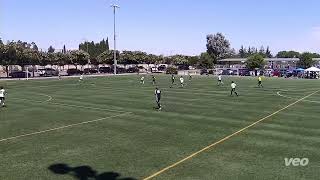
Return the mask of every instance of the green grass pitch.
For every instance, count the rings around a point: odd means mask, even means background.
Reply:
[[[157,85],[162,91],[162,111],[155,110],[154,86],[152,85],[150,76],[146,76],[146,84],[140,84],[140,75],[127,76],[87,78],[79,84],[78,78],[58,80],[0,81],[0,86],[4,86],[8,92],[6,108],[0,108],[0,180],[31,179],[61,179],[65,180],[78,179],[143,179],[175,163],[237,131],[320,89],[320,82],[315,80],[298,80],[267,78],[263,80],[264,88],[257,88],[257,78],[224,77],[224,86],[217,87],[217,77],[193,77],[192,82],[185,77],[187,85],[180,89],[178,84],[170,88],[170,76],[157,75]],[[297,179],[310,180],[319,179],[320,173],[320,91],[312,95],[217,145],[192,157],[157,175],[152,179],[188,179],[192,180],[215,179],[224,180],[239,179],[243,180],[254,179],[274,179],[293,180]],[[285,166],[284,158],[309,158],[308,166]],[[231,80],[236,81],[239,97],[229,97]]]

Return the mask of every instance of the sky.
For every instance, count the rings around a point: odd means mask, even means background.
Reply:
[[[113,50],[113,11],[109,4],[116,3],[121,7],[116,13],[117,29],[117,49],[124,50],[141,50],[150,53],[168,55],[176,54],[197,55],[206,50],[206,34],[223,33],[230,42],[232,47],[237,50],[242,46],[269,46],[273,54],[281,50],[288,50],[320,52],[320,0],[314,0],[182,0],[61,0],[0,0],[0,37],[5,40],[21,40],[29,42],[36,42],[39,48],[46,49],[51,45],[60,50],[65,43],[68,49],[77,49],[80,42],[87,41],[98,41],[108,38],[110,46]]]

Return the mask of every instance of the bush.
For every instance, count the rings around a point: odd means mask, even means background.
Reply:
[[[166,71],[166,74],[178,74],[178,70],[176,68],[172,67],[168,67]]]

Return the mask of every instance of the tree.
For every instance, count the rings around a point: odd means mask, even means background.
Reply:
[[[35,42],[32,42],[31,45],[32,45],[32,49],[36,51],[38,51],[38,47]]]
[[[262,45],[259,50],[259,54],[264,57],[266,57],[266,53],[264,47]]]
[[[245,49],[243,45],[242,45],[239,51],[239,56],[242,58],[246,58],[247,56],[247,50]]]
[[[188,63],[190,66],[194,66],[198,64],[196,63],[198,63],[200,59],[199,56],[189,56],[188,58],[187,56]]]
[[[269,47],[268,45],[265,53],[265,54],[267,58],[272,58],[273,57],[269,48]]]
[[[32,49],[26,48],[28,49],[24,49],[23,55],[24,53],[23,57],[25,60],[23,64],[22,65],[22,66],[27,65],[32,65],[33,69],[32,67],[33,78],[35,74],[34,75],[35,66],[40,63],[40,59],[41,59],[40,55],[38,51],[32,48]]]
[[[201,54],[199,60],[199,67],[204,68],[211,68],[213,65],[213,60],[212,56],[211,56],[206,52],[202,53]]]
[[[89,60],[90,60],[90,56],[87,52],[80,50],[75,50],[70,52],[71,57],[71,61],[76,67],[77,69],[77,65],[81,65],[81,69],[82,69],[84,65],[88,64]]]
[[[247,59],[246,63],[246,67],[251,70],[253,70],[257,68],[262,69],[264,67],[265,63],[263,56],[262,56],[259,54],[255,54],[251,56]]]
[[[48,49],[48,53],[54,53],[55,51],[55,50],[51,45]]]
[[[251,56],[253,53],[253,52],[250,46],[248,48],[247,57]]]
[[[315,57],[314,54],[308,52],[304,52],[306,53],[301,54],[300,60],[298,61],[297,65],[302,68],[306,69],[312,66],[316,63],[313,59]]]
[[[230,44],[229,42],[222,33],[218,33],[214,35],[211,34],[207,35],[207,43],[206,45],[208,54],[213,57],[213,63],[216,63],[217,61],[217,60],[221,59],[228,54],[229,51],[230,53]]]
[[[44,52],[40,52],[40,56],[39,65],[41,66],[45,66],[49,64],[50,63],[48,55],[48,53]]]
[[[105,51],[102,53],[97,57],[97,61],[102,64],[110,64],[110,65],[114,63],[113,60],[114,62],[114,53],[113,55],[114,51],[112,50],[107,50],[109,51]],[[119,52],[118,50],[116,54],[117,58],[118,60],[119,58]]]
[[[9,75],[9,66],[13,64],[15,64],[15,60],[17,59],[17,54],[16,47],[14,43],[10,43],[7,45],[0,45],[1,56],[0,61],[0,65],[4,66],[6,70],[7,78]]]
[[[87,41],[79,44],[79,50],[85,51],[86,52],[90,54],[90,57],[95,59],[96,58],[102,53],[109,50],[109,46],[108,39],[106,40],[104,39],[99,42],[100,43],[95,43],[94,41],[88,42]]]
[[[276,57],[279,58],[298,58],[300,57],[300,53],[295,51],[281,51],[277,53]]]
[[[65,54],[67,53],[65,44],[63,47],[62,53]]]
[[[106,44],[106,50],[107,50],[111,49],[109,47],[109,42],[107,37]]]

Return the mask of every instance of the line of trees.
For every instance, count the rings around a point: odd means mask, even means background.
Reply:
[[[109,44],[108,40],[103,40],[97,43],[93,42],[84,42],[80,44],[78,50],[67,51],[64,45],[61,52],[56,52],[55,48],[51,46],[49,47],[47,52],[39,51],[38,47],[35,42],[30,43],[19,41],[11,41],[4,44],[0,37],[0,65],[4,66],[7,73],[10,65],[17,65],[21,66],[23,70],[26,65],[34,66],[39,65],[43,66],[52,65],[62,66],[71,64],[84,66],[89,63],[94,65],[105,64],[113,65],[113,50],[109,50]],[[231,48],[230,43],[222,33],[215,34],[210,34],[206,36],[207,44],[206,42],[207,51],[202,53],[198,56],[175,55],[171,56],[155,55],[140,51],[117,51],[118,64],[160,64],[164,63],[173,65],[188,66],[194,66],[202,68],[213,68],[218,62],[218,60],[225,58],[248,58],[247,67],[251,69],[264,67],[263,66],[264,61],[260,59],[273,57],[269,47],[265,49],[262,45],[259,50],[254,47],[247,47],[241,46],[240,50],[236,53],[235,49]],[[301,53],[293,51],[281,51],[274,57],[281,58],[301,58],[297,65],[300,67],[307,68],[311,66],[315,63],[311,58],[320,58],[320,55],[316,53]]]
[[[9,65],[17,65],[21,66],[22,70],[25,70],[25,66],[31,66],[35,67],[37,65],[43,66],[52,65],[61,66],[68,65],[83,66],[87,64],[97,65],[102,64],[113,64],[113,50],[109,50],[108,40],[103,40],[98,43],[90,42],[84,42],[79,45],[79,50],[75,50],[67,51],[65,45],[61,52],[56,52],[54,47],[50,46],[46,52],[40,51],[35,42],[30,43],[21,41],[10,41],[5,44],[0,38],[0,65],[5,67],[5,71],[9,74]],[[202,56],[191,56],[179,55],[167,56],[151,54],[140,51],[123,51],[121,52],[117,51],[117,59],[119,64],[160,64],[164,63],[173,65],[190,66],[190,65],[197,66],[206,67],[210,59],[201,60]],[[203,61],[203,65],[201,65]]]

